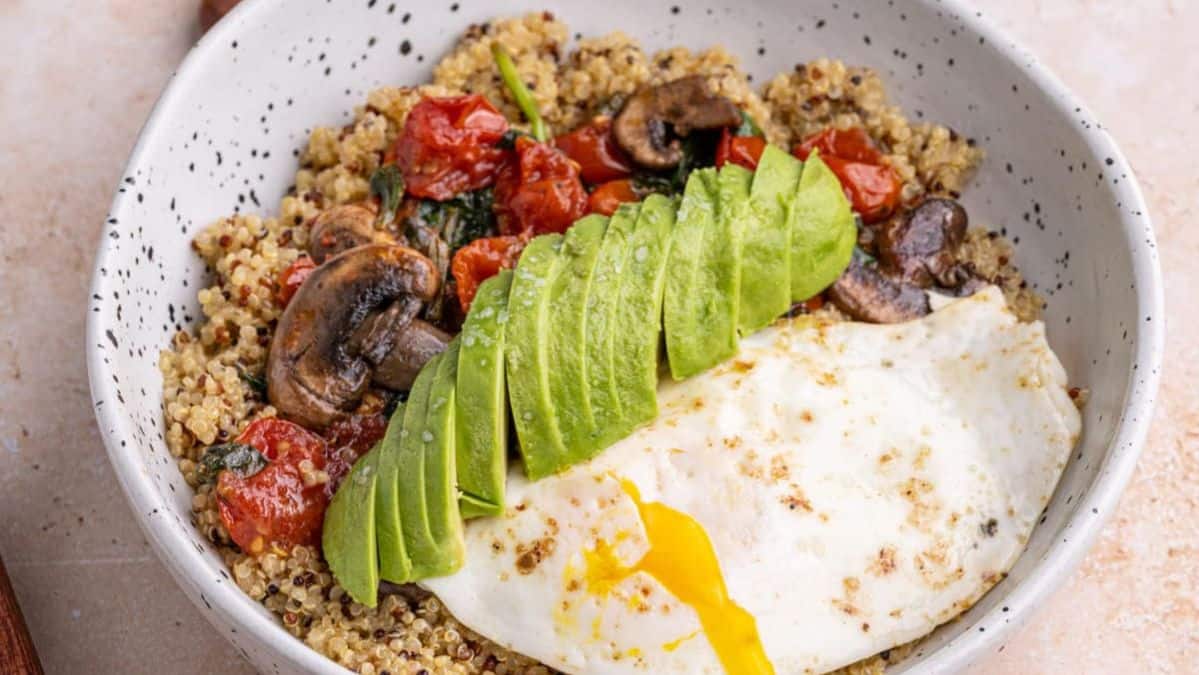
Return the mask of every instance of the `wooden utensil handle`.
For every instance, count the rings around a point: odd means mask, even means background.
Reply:
[[[3,564],[0,559],[0,673],[16,675],[43,675],[43,671]]]

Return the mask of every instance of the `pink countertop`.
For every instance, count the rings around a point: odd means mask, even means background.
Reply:
[[[9,56],[0,61],[0,120],[7,131],[0,143],[0,479],[0,548],[48,673],[250,673],[249,667],[188,603],[144,540],[109,467],[90,408],[82,331],[92,255],[110,197],[137,132],[171,71],[198,35],[195,0],[0,0],[0,40]],[[1082,567],[1004,649],[979,667],[977,673],[1166,673],[1199,671],[1199,320],[1189,302],[1199,301],[1199,54],[1199,2],[1184,0],[1007,0],[978,3],[980,8],[1028,45],[1087,102],[1119,141],[1136,169],[1156,223],[1171,315],[1162,394],[1148,445],[1123,503]]]

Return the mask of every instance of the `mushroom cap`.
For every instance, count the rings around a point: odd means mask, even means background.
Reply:
[[[435,297],[442,280],[432,261],[415,251],[398,245],[372,244],[354,248],[326,260],[306,279],[279,320],[270,349],[266,371],[269,400],[283,416],[310,428],[322,428],[342,415],[358,401],[370,383],[373,368],[391,351],[405,328],[425,304]]]
[[[891,220],[882,227],[877,240],[880,261],[886,269],[895,271],[904,280],[925,289],[935,282],[944,287],[958,287],[970,277],[957,263],[957,251],[965,237],[968,221],[967,213],[959,203],[951,199],[932,198],[926,200],[914,209],[900,217]]]
[[[728,99],[712,92],[706,78],[700,75],[692,75],[658,85],[645,87],[629,97],[613,121],[612,130],[617,143],[640,165],[653,169],[667,169],[678,165],[682,158],[682,150],[676,136],[686,136],[695,129],[713,129],[738,125],[741,121],[740,110]]]
[[[372,205],[360,204],[346,204],[333,207],[322,212],[314,218],[311,227],[309,253],[315,263],[321,264],[327,259],[355,247],[373,243],[396,243],[395,237],[391,233],[377,229],[374,225],[378,214]]]
[[[927,315],[931,310],[928,298],[924,291],[909,283],[886,276],[875,267],[866,265],[855,259],[841,276],[829,289],[829,297],[838,308],[855,319],[871,323],[896,323],[914,319]]]

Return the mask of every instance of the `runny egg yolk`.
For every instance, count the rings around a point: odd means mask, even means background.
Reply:
[[[673,595],[696,612],[704,632],[727,673],[738,675],[772,675],[774,671],[761,643],[754,617],[733,601],[729,596],[713,546],[703,526],[689,515],[657,502],[644,503],[635,484],[623,479],[620,486],[636,505],[648,540],[649,548],[642,558],[631,565],[624,565],[610,544],[601,540],[595,549],[584,553],[588,590],[598,594],[606,594],[617,584],[638,572],[644,572],[655,578]]]

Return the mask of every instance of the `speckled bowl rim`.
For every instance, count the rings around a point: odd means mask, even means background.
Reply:
[[[1080,563],[1114,509],[1133,472],[1148,431],[1159,384],[1165,322],[1138,322],[1120,419],[1107,449],[1108,466],[1099,474],[1061,529],[1073,534],[1055,543],[1022,582],[1012,587],[1005,597],[1005,620],[995,620],[998,607],[975,622],[981,630],[966,630],[921,660],[920,670],[929,673],[953,673],[980,659],[1034,612],[1040,601],[1053,592]],[[287,661],[311,672],[335,674],[349,672],[291,636],[267,614],[246,610],[244,593],[234,584],[212,581],[208,563],[178,521],[146,515],[171,508],[142,468],[143,460],[133,448],[122,447],[118,438],[132,435],[133,423],[110,407],[94,407],[109,459],[142,529],[179,584],[189,587],[213,612],[205,615],[215,624],[218,616],[250,634],[255,640],[276,650]],[[1048,96],[1057,114],[1093,117],[1077,97],[1026,49],[960,0],[916,0],[949,13],[997,49],[1001,57],[1018,66]],[[225,43],[241,24],[273,4],[269,0],[244,2],[196,43],[171,78],[142,129],[123,175],[131,175],[164,127],[163,112],[173,106],[193,72],[201,69],[214,52],[212,46]],[[1132,209],[1123,212],[1119,221],[1130,250],[1140,315],[1163,316],[1163,290],[1151,224],[1138,181],[1133,177],[1125,185]],[[99,313],[89,313],[86,331],[89,378],[93,402],[110,398],[114,373],[95,346],[105,339]],[[100,237],[90,293],[106,299],[108,280],[99,272],[115,253],[107,236]],[[1095,157],[1112,157],[1128,165],[1114,140],[1099,126],[1100,133],[1087,135],[1087,145]],[[122,214],[133,195],[117,191],[109,214]]]

